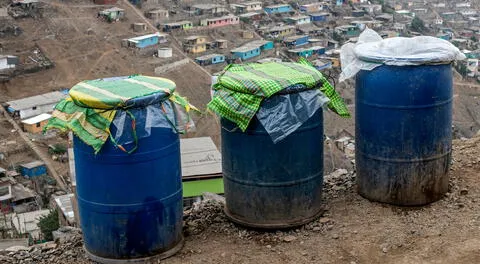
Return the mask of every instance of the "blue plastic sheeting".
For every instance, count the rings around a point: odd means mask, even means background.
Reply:
[[[316,111],[329,101],[329,100],[322,92],[317,89],[293,93],[289,93],[303,88],[300,86],[291,88],[287,88],[279,94],[264,100],[259,110],[256,115],[257,118],[270,136],[273,142],[276,143],[280,141],[298,129],[304,123],[315,114]]]

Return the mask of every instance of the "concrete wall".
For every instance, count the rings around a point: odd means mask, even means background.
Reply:
[[[31,109],[33,108],[21,110],[19,111],[20,115],[20,119],[24,119],[39,115],[44,113],[48,113],[52,112],[56,104],[57,103],[52,103],[54,104],[40,105],[35,108],[37,109]]]
[[[189,63],[191,61],[187,58],[184,59],[170,64],[169,64],[155,68],[155,74],[160,74],[166,72],[167,72],[174,69],[178,67]]]

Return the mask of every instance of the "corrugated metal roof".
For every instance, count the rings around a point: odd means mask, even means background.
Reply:
[[[57,91],[56,92],[52,92],[39,95],[25,98],[17,100],[7,102],[6,104],[11,108],[17,111],[28,109],[38,106],[43,105],[54,104],[67,97],[67,95]]]
[[[195,178],[195,176],[217,176],[222,173],[221,160],[221,155],[210,137],[200,137],[196,138],[191,138],[181,139],[180,144],[181,152],[182,174],[182,178]]]
[[[71,199],[74,195],[73,193],[69,193],[71,194],[61,195],[63,196],[58,196],[54,198],[57,205],[58,206],[69,223],[73,223],[75,220],[74,216],[74,212]]]
[[[28,163],[22,164],[20,166],[25,168],[30,169],[44,165],[45,165],[45,163],[41,161],[40,161],[36,160],[38,161],[33,161]]]
[[[30,125],[34,124],[47,120],[51,118],[51,115],[46,113],[39,115],[22,121],[22,123]]]
[[[224,55],[220,54],[207,54],[209,55],[200,56],[194,59],[199,60],[207,60],[217,57],[224,57]]]

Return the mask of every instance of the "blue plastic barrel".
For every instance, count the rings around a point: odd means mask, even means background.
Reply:
[[[448,190],[448,174],[451,157],[452,125],[452,71],[450,63],[441,65],[399,66],[382,65],[370,71],[360,71],[356,77],[356,162],[358,190],[361,195],[371,200],[398,205],[423,205],[440,199]]]
[[[300,225],[310,222],[321,213],[321,198],[323,182],[323,122],[322,109],[319,109],[313,116],[294,132],[275,145],[272,140],[258,120],[254,118],[245,132],[241,131],[235,124],[225,119],[221,118],[222,158],[222,163],[226,204],[225,213],[234,222],[250,227],[270,229],[291,227]]]
[[[137,261],[141,263],[149,259],[167,257],[178,251],[183,244],[182,227],[182,219],[183,213],[179,137],[169,128],[152,128],[151,136],[139,139],[138,148],[133,154],[127,154],[119,150],[108,140],[99,153],[95,155],[92,148],[74,136],[74,149],[79,213],[86,251],[93,260],[103,263],[129,263]],[[132,145],[125,145],[126,149],[132,149]]]

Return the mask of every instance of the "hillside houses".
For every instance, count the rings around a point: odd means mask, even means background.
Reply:
[[[145,14],[146,17],[155,21],[167,20],[169,18],[169,14],[168,10],[160,9],[154,9],[147,11]]]
[[[193,11],[194,16],[195,15],[206,15],[221,16],[227,14],[228,14],[228,12],[225,6],[220,5],[216,4],[196,4],[191,6],[190,10]]]
[[[264,51],[270,50],[274,48],[274,45],[272,41],[259,40],[255,40],[255,41],[250,42],[242,46],[231,50],[231,53],[234,59],[237,58],[242,60],[247,60],[251,58],[259,56]]]
[[[290,5],[286,4],[278,4],[276,5],[271,5],[264,7],[264,11],[268,14],[276,14],[287,13],[293,11],[293,9]]]
[[[162,25],[162,31],[165,32],[184,31],[192,28],[193,27],[193,23],[191,21],[183,20],[185,21],[180,21],[176,22],[166,23]]]
[[[17,100],[6,102],[7,107],[7,111],[11,113],[15,117],[19,117],[20,119],[24,119],[36,116],[45,113],[51,113],[53,110],[55,105],[61,100],[67,97],[67,95],[61,92],[52,92],[30,97],[28,97]]]
[[[202,56],[195,58],[195,62],[202,66],[214,64],[217,64],[225,62],[225,55],[221,54],[218,54],[214,53],[216,54],[211,54]]]
[[[200,22],[200,26],[205,26],[211,28],[221,27],[224,26],[240,24],[238,23],[240,22],[239,17],[232,15],[228,15],[222,17],[214,18],[202,19]]]
[[[190,36],[186,38],[185,38],[183,43],[184,51],[188,53],[201,53],[206,51],[207,47],[207,37],[203,36]]]
[[[299,6],[299,11],[303,13],[313,13],[318,12],[323,10],[327,10],[328,6],[328,3],[322,2],[318,2],[316,3],[304,4]]]
[[[250,2],[245,2],[231,5],[232,8],[236,14],[241,14],[258,11],[261,11],[263,6],[263,3],[259,1],[252,1]]]
[[[120,8],[114,7],[111,8],[103,10],[98,13],[98,17],[104,19],[109,22],[119,21],[125,17],[125,10]]]
[[[286,25],[288,26],[279,26],[269,27],[261,29],[259,29],[259,32],[264,35],[264,37],[273,39],[280,38],[291,35],[295,34],[296,30],[294,26],[290,26]]]
[[[310,16],[302,15],[298,15],[300,16],[296,16],[288,17],[284,19],[287,24],[292,25],[299,25],[308,24],[312,21],[311,20]]]
[[[4,70],[10,69],[14,69],[19,62],[19,60],[17,56],[9,55],[0,55],[0,72]]]
[[[157,32],[156,33],[135,37],[124,40],[123,45],[124,47],[128,47],[133,48],[142,49],[159,44],[160,43],[166,43],[167,41],[167,36],[168,35]]]

